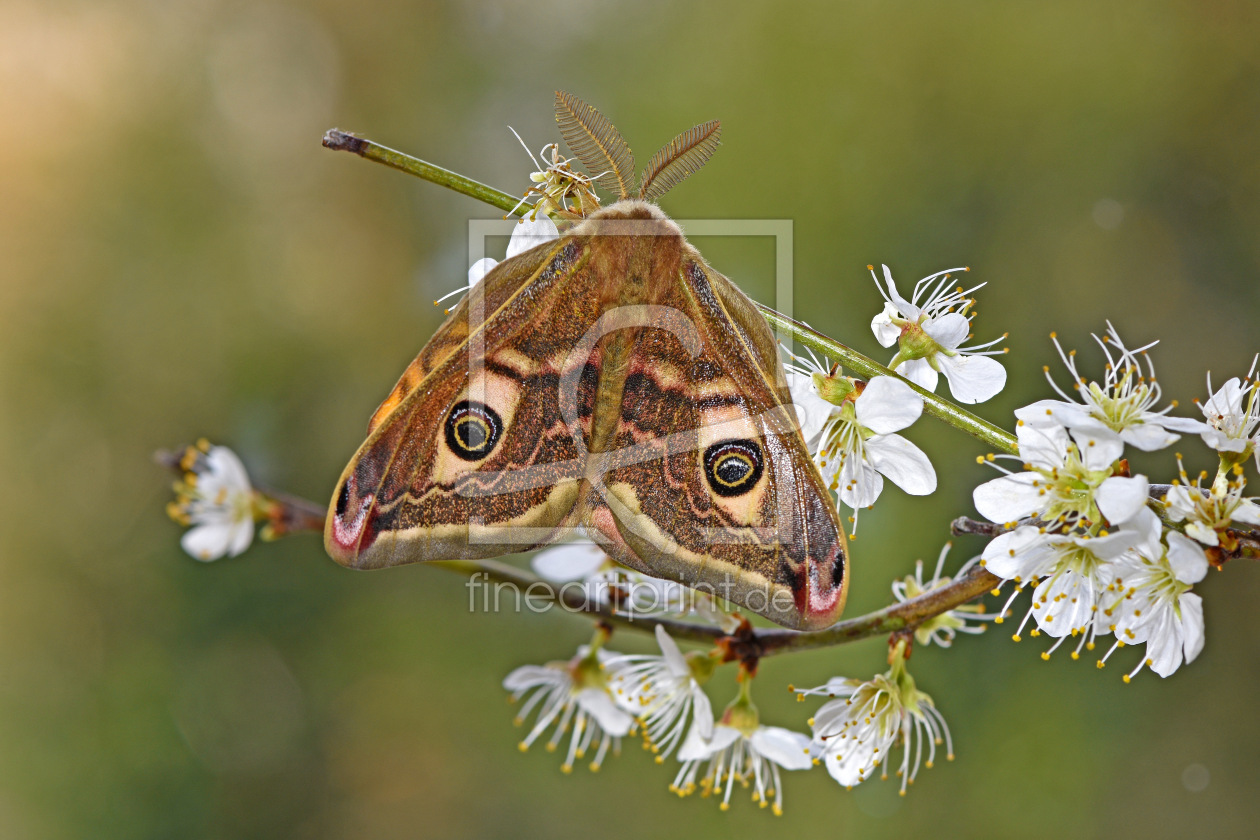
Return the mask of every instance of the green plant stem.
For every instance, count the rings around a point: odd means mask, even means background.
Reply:
[[[885,366],[789,317],[761,304],[756,304],[769,323],[779,331],[790,335],[801,344],[840,362],[846,369],[868,379],[880,375],[901,379],[923,398],[925,413],[967,433],[996,449],[1009,454],[1018,454],[1017,443],[1013,435],[906,379]]]
[[[445,187],[498,208],[509,214],[522,205],[519,198],[451,171],[363,138],[332,128],[324,135],[323,144],[327,148],[352,152],[360,156]]]
[[[848,369],[868,379],[880,375],[893,376],[905,382],[924,399],[926,413],[977,438],[997,450],[1017,455],[1017,445],[1014,437],[998,427],[905,379],[879,363],[768,307],[757,304],[772,326],[790,335],[802,344],[839,361]],[[348,151],[482,201],[510,213],[522,205],[515,197],[438,166],[362,138],[332,128],[325,134],[323,145],[331,149]]]

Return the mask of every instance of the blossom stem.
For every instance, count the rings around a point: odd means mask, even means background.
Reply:
[[[337,129],[331,129],[324,136],[323,145],[329,149],[349,151],[367,159],[380,163],[450,189],[498,208],[509,214],[522,205],[519,198],[446,169],[400,152],[367,139],[357,137]]]
[[[837,359],[847,368],[868,379],[877,375],[893,376],[905,382],[924,399],[926,413],[979,439],[995,449],[1017,455],[1016,438],[998,427],[905,379],[879,363],[851,349],[768,307],[757,305],[771,325],[790,335],[802,344]],[[331,149],[348,151],[482,201],[510,213],[521,205],[516,197],[446,169],[368,140],[332,128],[325,135],[322,145]]]

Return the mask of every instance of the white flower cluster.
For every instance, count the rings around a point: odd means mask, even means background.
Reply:
[[[524,752],[547,730],[553,730],[546,749],[554,752],[570,729],[568,752],[561,768],[565,773],[592,748],[597,749],[590,766],[596,771],[609,751],[619,752],[621,738],[641,727],[646,745],[661,764],[676,750],[679,767],[668,789],[682,796],[719,797],[721,810],[728,809],[735,786],[751,790],[751,799],[781,815],[783,799],[782,771],[805,770],[821,762],[838,782],[849,788],[869,778],[895,745],[904,749],[900,769],[902,794],[917,774],[927,743],[927,767],[932,767],[938,745],[945,743],[948,759],[954,758],[949,729],[929,696],[916,688],[905,667],[904,642],[893,652],[891,671],[866,682],[836,678],[819,688],[798,691],[798,696],[826,695],[834,699],[822,706],[810,721],[813,737],[786,728],[762,724],[748,693],[752,678],[742,674],[740,693],[717,720],[703,688],[717,662],[708,654],[684,654],[660,625],[655,629],[661,655],[621,655],[584,645],[572,661],[517,668],[503,681],[515,701],[528,697],[516,721],[519,725],[537,708],[535,723],[519,745]]]
[[[1057,640],[1043,659],[1070,638],[1078,639],[1072,657],[1094,647],[1097,637],[1114,634],[1115,643],[1099,666],[1120,646],[1145,643],[1145,654],[1126,680],[1146,666],[1165,677],[1198,655],[1205,641],[1201,598],[1189,590],[1205,576],[1209,563],[1204,547],[1218,545],[1232,522],[1260,522],[1260,508],[1241,496],[1244,484],[1236,464],[1254,451],[1255,387],[1232,380],[1202,408],[1207,422],[1167,415],[1172,405],[1160,409],[1161,394],[1146,347],[1128,350],[1109,323],[1107,335],[1097,340],[1108,362],[1101,382],[1081,376],[1074,355],[1056,346],[1074,381],[1075,400],[1051,381],[1062,400],[1043,400],[1016,411],[1020,472],[1009,472],[976,488],[972,499],[982,515],[1011,529],[990,541],[981,558],[987,570],[1016,586],[1007,607],[1024,588],[1033,588],[1032,603],[1014,636],[1017,642],[1031,619],[1035,636],[1043,632]],[[1187,481],[1173,486],[1163,500],[1167,520],[1182,523],[1185,533],[1163,524],[1151,507],[1150,484],[1145,476],[1128,474],[1125,446],[1151,452],[1172,444],[1185,432],[1197,432],[1222,455],[1222,474],[1209,490]]]
[[[798,699],[821,694],[832,698],[809,720],[812,736],[763,723],[749,693],[752,678],[741,671],[740,693],[717,718],[703,687],[719,663],[719,652],[683,654],[661,624],[654,627],[660,655],[622,655],[584,645],[572,661],[517,668],[504,681],[514,700],[533,692],[517,720],[518,725],[537,706],[537,720],[520,746],[525,750],[548,729],[555,728],[547,749],[555,751],[572,724],[568,754],[561,768],[566,772],[596,743],[599,748],[591,767],[596,770],[610,747],[619,748],[620,738],[639,728],[658,764],[674,755],[680,765],[668,789],[682,796],[719,797],[722,810],[727,810],[736,785],[750,790],[753,801],[782,814],[782,770],[804,770],[821,763],[846,789],[871,777],[893,748],[901,747],[901,793],[913,782],[926,753],[926,767],[932,766],[941,743],[952,761],[953,750],[947,725],[929,696],[917,688],[905,665],[908,642],[903,639],[890,655],[891,671],[865,682],[838,677],[818,688],[797,691]],[[918,643],[948,646],[957,633],[979,633],[984,627],[967,624],[968,619],[991,619],[976,607],[967,605],[939,614],[915,629]],[[921,561],[914,574],[892,584],[895,597],[900,603],[951,583],[940,571],[949,545],[945,545],[932,578],[924,581]]]
[[[871,507],[881,494],[885,477],[910,495],[930,495],[937,487],[936,472],[924,451],[898,433],[912,425],[923,412],[924,398],[902,380],[878,375],[865,382],[840,374],[839,367],[818,359],[811,351],[808,357],[793,356],[785,367],[790,391],[800,420],[802,435],[830,489],[836,492],[841,502],[856,511],[861,508]],[[1006,336],[981,345],[961,346],[969,338],[975,300],[967,296],[985,284],[968,289],[950,288],[952,273],[966,268],[938,272],[918,282],[909,302],[900,296],[888,266],[883,266],[884,283],[870,269],[886,305],[872,321],[872,330],[883,347],[898,345],[898,352],[888,365],[909,381],[932,393],[943,372],[955,399],[965,403],[980,403],[999,393],[1006,383],[1006,369],[991,356],[1006,352],[991,347]]]

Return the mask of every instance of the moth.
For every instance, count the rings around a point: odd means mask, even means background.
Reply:
[[[789,628],[829,627],[843,610],[848,584],[848,550],[840,517],[803,443],[773,334],[749,297],[710,266],[654,201],[705,163],[718,144],[719,123],[697,125],[654,154],[636,184],[633,155],[617,130],[597,110],[568,94],[556,93],[560,133],[595,181],[620,199],[579,218],[558,238],[499,263],[471,289],[416,357],[370,420],[368,435],[337,483],[325,529],[326,549],[340,565],[369,570],[416,562],[488,558],[545,547],[582,529],[612,557],[629,568],[711,592]]]

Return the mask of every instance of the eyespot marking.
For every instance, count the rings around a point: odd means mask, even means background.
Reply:
[[[447,446],[453,454],[464,461],[478,461],[487,457],[494,449],[502,435],[502,420],[494,410],[482,403],[465,400],[456,404],[449,413],[445,427],[445,438]]]
[[[763,472],[763,459],[760,446],[754,441],[745,439],[722,440],[706,448],[703,459],[705,475],[711,489],[720,496],[729,497],[744,495],[756,486]]]

